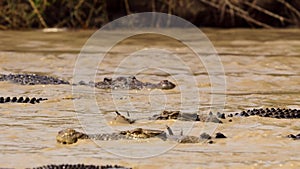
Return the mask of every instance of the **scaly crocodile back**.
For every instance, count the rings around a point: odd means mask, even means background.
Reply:
[[[18,97],[0,97],[0,103],[32,103],[30,104],[40,103],[41,101],[48,100],[47,98],[38,98],[32,97],[34,98],[25,97],[27,98],[22,97],[16,98]]]

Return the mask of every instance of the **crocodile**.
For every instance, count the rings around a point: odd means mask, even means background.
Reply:
[[[197,121],[208,122],[221,123],[223,122],[219,119],[217,118],[225,118],[222,116],[226,116],[223,114],[217,113],[217,116],[215,115],[211,112],[207,115],[205,114],[200,114],[200,115],[196,113],[182,113],[179,111],[167,111],[165,110],[159,114],[154,115],[149,119],[152,120],[166,120],[173,119],[187,121]]]
[[[199,143],[203,141],[203,139],[211,139],[212,137],[205,133],[201,133],[200,137],[192,136],[187,136],[179,135],[174,135],[173,132],[170,127],[166,126],[169,133],[169,136],[167,136],[167,133],[161,130],[145,129],[140,128],[136,128],[132,130],[123,131],[107,134],[109,133],[99,134],[87,134],[80,132],[79,132],[74,129],[69,128],[59,131],[56,137],[56,141],[59,143],[64,144],[72,144],[76,143],[79,139],[90,139],[106,141],[116,140],[127,139],[131,140],[134,139],[145,139],[155,137],[159,138],[165,141],[165,140],[169,139],[170,140],[174,140],[180,143]],[[215,138],[226,138],[226,136],[221,133],[217,133]]]
[[[113,140],[130,139],[128,140],[137,139],[144,139],[154,137],[156,137],[164,139],[166,134],[165,131],[148,129],[136,128],[132,130],[122,131],[113,133],[93,134],[89,134],[89,135],[75,130],[70,128],[68,128],[63,130],[59,131],[56,137],[57,142],[63,144],[71,144],[75,143],[80,139],[90,139],[107,141],[108,140]]]
[[[0,77],[0,81],[7,81],[12,82],[17,84],[26,85],[38,85],[42,84],[43,85],[50,84],[54,85],[65,84],[70,84],[68,81],[62,80],[54,77],[48,76],[39,75],[35,74],[12,74],[4,75],[6,74],[1,74]]]
[[[175,88],[176,85],[171,82],[167,80],[163,80],[156,84],[151,83],[147,82],[142,82],[138,80],[135,76],[130,76],[128,77],[117,77],[116,79],[108,78],[104,78],[104,80],[100,82],[98,82],[94,84],[96,88],[105,89],[131,89],[129,90],[135,89],[139,90],[144,89],[161,89],[166,90]]]
[[[293,119],[300,118],[300,109],[288,109],[282,108],[284,109],[279,108],[275,109],[276,108],[264,108],[266,109],[261,108],[259,109],[250,109],[246,111],[243,111],[239,113],[232,114],[228,114],[227,117],[240,116],[246,117],[251,116],[256,116],[273,118],[282,119]]]
[[[118,77],[115,79],[105,77],[103,81],[97,82],[96,83],[92,82],[87,83],[83,81],[81,81],[77,84],[72,84],[65,80],[49,76],[40,75],[34,74],[9,74],[7,75],[3,74],[1,75],[0,76],[0,81],[7,81],[23,85],[58,85],[62,84],[71,85],[77,86],[75,85],[85,85],[98,88],[101,89],[131,89],[129,90],[135,89],[139,90],[144,89],[161,89],[166,90],[175,88],[176,85],[171,82],[167,80],[163,80],[156,84],[148,82],[142,82],[138,80],[135,76],[123,77]]]
[[[149,118],[147,119],[152,120],[168,120],[173,119],[173,120],[192,121],[212,122],[217,123],[224,123],[218,118],[225,118],[225,114],[223,114],[217,113],[217,116],[210,112],[208,115],[203,114],[199,115],[196,113],[182,113],[179,111],[169,111],[165,110],[160,113],[161,114],[156,114]],[[137,119],[130,119],[121,114],[117,111],[115,111],[116,115],[116,117],[109,123],[114,124],[131,124],[137,121]]]
[[[34,98],[25,97],[27,98],[22,97],[16,98],[18,97],[0,97],[0,104],[3,103],[32,103],[30,104],[40,103],[42,101],[49,100],[46,98],[38,98],[32,97]]]
[[[53,164],[49,164],[51,165],[47,165],[31,168],[34,169],[132,169],[127,167],[116,165],[100,165],[102,166],[97,165],[93,165],[77,164],[58,164],[60,165]]]

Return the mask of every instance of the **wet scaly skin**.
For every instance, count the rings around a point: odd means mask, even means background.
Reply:
[[[98,140],[110,140],[129,139],[144,139],[154,137],[166,137],[166,135],[164,131],[159,130],[155,130],[138,128],[132,130],[122,131],[118,133],[114,133],[108,134],[107,133],[101,134],[97,134],[89,135],[82,133],[70,128],[59,131],[56,137],[57,142],[63,144],[72,144],[76,143],[79,139],[90,139],[90,138]]]

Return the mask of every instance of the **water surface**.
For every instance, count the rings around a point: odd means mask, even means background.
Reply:
[[[50,100],[40,104],[2,104],[0,108],[0,152],[0,167],[17,168],[33,167],[47,164],[74,163],[99,164],[115,164],[129,166],[135,168],[277,168],[300,168],[300,142],[284,138],[287,134],[300,132],[300,121],[296,119],[290,120],[255,117],[245,118],[232,118],[233,122],[226,120],[220,125],[199,122],[195,123],[170,121],[164,122],[149,122],[146,118],[163,110],[179,110],[190,112],[208,113],[210,109],[217,110],[222,106],[222,102],[212,106],[211,94],[211,83],[209,75],[205,67],[197,57],[179,42],[160,36],[147,35],[134,37],[119,44],[111,50],[97,68],[89,67],[89,61],[83,62],[81,70],[84,80],[94,79],[88,72],[96,70],[96,80],[114,76],[118,71],[127,74],[135,74],[141,81],[158,82],[164,79],[171,80],[178,85],[175,89],[168,91],[153,90],[133,91],[109,91],[82,86],[72,86],[67,85],[49,86],[45,85],[29,86],[23,86],[6,82],[1,82],[1,96],[19,96],[46,97]],[[278,30],[265,30],[231,29],[227,30],[205,29],[203,30],[210,39],[218,52],[221,59],[226,77],[226,92],[213,94],[227,97],[223,113],[230,113],[252,108],[280,107],[285,108],[300,108],[300,47],[299,30],[294,29]],[[40,31],[21,32],[17,31],[0,32],[0,72],[5,74],[12,73],[36,73],[58,77],[72,82],[74,78],[73,72],[79,52],[87,39],[95,31],[72,31],[53,33],[44,33]],[[137,127],[151,128],[165,130],[165,124],[170,125],[176,134],[182,133],[197,136],[203,131],[224,133],[228,138],[221,140],[216,140],[214,144],[201,143],[197,144],[183,144],[179,145],[171,141],[164,142],[158,139],[129,141],[95,142],[88,140],[80,141],[73,145],[61,145],[55,142],[56,133],[60,130],[68,127],[91,132],[110,132]],[[135,124],[130,126],[126,125],[114,125],[110,124],[116,109],[125,114],[129,111],[130,117],[141,119]],[[194,35],[185,30],[185,41],[194,41]],[[107,38],[108,42],[116,34],[122,34],[122,32],[111,32]],[[99,46],[100,52],[103,47]]]

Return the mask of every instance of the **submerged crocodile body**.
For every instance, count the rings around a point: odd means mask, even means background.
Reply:
[[[203,114],[199,115],[196,113],[182,113],[179,111],[168,111],[164,110],[162,113],[154,115],[148,119],[151,120],[168,120],[173,119],[173,120],[192,121],[210,122],[219,123],[224,123],[218,118],[225,118],[225,115],[223,114],[219,114],[218,112],[217,116],[210,113],[207,115]],[[137,119],[130,119],[121,114],[117,111],[116,112],[116,116],[111,123],[114,124],[131,124],[137,121]]]
[[[31,168],[34,169],[132,169],[130,168],[129,168],[117,165],[100,165],[102,166],[94,165],[77,164],[62,164],[58,165],[53,164],[49,165],[46,165],[38,167]]]
[[[175,119],[173,120],[192,121],[210,122],[219,123],[224,123],[219,119],[226,119],[226,117],[224,113],[219,113],[219,112],[215,115],[211,112],[207,115],[208,114],[186,113],[182,113],[179,111],[169,111],[165,110],[160,113],[161,114],[156,114],[149,118],[149,120],[168,120]],[[269,108],[261,109],[263,108],[259,109],[252,109],[238,113],[234,113],[234,114],[231,113],[226,116],[229,117],[241,117],[256,116],[273,118],[284,119],[291,119],[300,118],[300,110],[298,109],[293,109]],[[133,120],[128,118],[122,115],[118,112],[116,111],[117,116],[114,118],[114,122],[117,123],[125,123],[130,124],[134,123],[137,119]]]
[[[50,84],[54,85],[65,84],[71,84],[67,81],[63,80],[53,77],[40,75],[32,74],[12,74],[6,75],[2,74],[1,76],[0,74],[0,81],[8,81],[19,84],[24,85],[29,85]]]
[[[135,89],[139,90],[144,89],[161,89],[166,90],[175,88],[176,85],[171,82],[167,80],[163,80],[161,81],[157,84],[155,84],[147,82],[142,82],[135,78],[137,77],[133,76],[130,76],[128,77],[117,77],[116,79],[108,78],[104,78],[104,80],[100,82],[95,83],[95,87],[97,88],[104,89]]]
[[[229,114],[228,117],[238,116],[242,116],[246,117],[251,116],[257,116],[273,118],[284,119],[300,118],[300,110],[298,109],[286,109],[276,108],[278,109],[272,108],[264,108],[266,109],[260,108],[262,109],[252,109],[245,111],[241,111],[243,112],[233,114]]]
[[[33,104],[40,103],[42,101],[49,100],[46,98],[38,98],[32,97],[34,98],[25,97],[27,98],[22,97],[16,98],[18,97],[0,97],[0,104],[3,103],[29,103]]]
[[[176,85],[171,82],[167,80],[163,80],[157,84],[146,82],[142,82],[137,79],[133,76],[128,76],[130,77],[119,77],[115,79],[108,78],[104,78],[104,80],[100,82],[93,83],[93,82],[86,83],[82,81],[79,82],[79,85],[86,85],[94,87],[101,89],[135,89],[139,90],[144,89],[161,89],[166,90],[175,88]],[[54,85],[65,84],[70,85],[70,83],[67,81],[53,77],[33,74],[15,74],[3,75],[4,74],[0,75],[0,81],[8,81],[19,84],[24,85],[40,85],[38,84],[47,85],[49,84]],[[73,85],[78,85],[76,84],[71,84]]]
[[[138,128],[132,130],[122,131],[117,133],[113,133],[107,134],[108,133],[100,134],[89,134],[89,135],[75,130],[70,128],[59,131],[56,137],[57,142],[63,144],[72,144],[76,143],[79,139],[90,139],[106,141],[116,140],[129,139],[127,140],[138,139],[145,139],[155,137],[165,140],[169,139],[170,140],[174,140],[180,143],[199,143],[204,141],[202,140],[208,140],[212,138],[212,137],[205,133],[201,133],[200,137],[192,136],[174,135],[172,130],[167,125],[167,129],[169,133],[168,137],[165,131],[159,130],[146,129]],[[215,138],[227,138],[221,133],[217,133]]]
[[[164,131],[158,130],[154,130],[138,128],[132,130],[122,131],[114,133],[93,134],[88,134],[90,135],[80,132],[79,132],[73,129],[68,128],[63,130],[59,131],[56,137],[57,142],[63,144],[71,144],[75,143],[80,139],[90,139],[107,141],[112,140],[116,140],[129,139],[127,140],[136,139],[144,139],[154,137],[162,138],[162,139],[166,137],[166,133]]]
[[[200,114],[200,115],[196,113],[182,113],[179,111],[166,111],[166,110],[161,113],[156,115],[154,115],[149,119],[154,120],[166,120],[173,119],[187,121],[197,121],[208,122],[221,123],[223,122],[219,119],[217,118],[222,118],[223,115],[224,117],[224,114],[219,114],[218,112],[217,116],[210,112],[208,115],[204,114]]]

